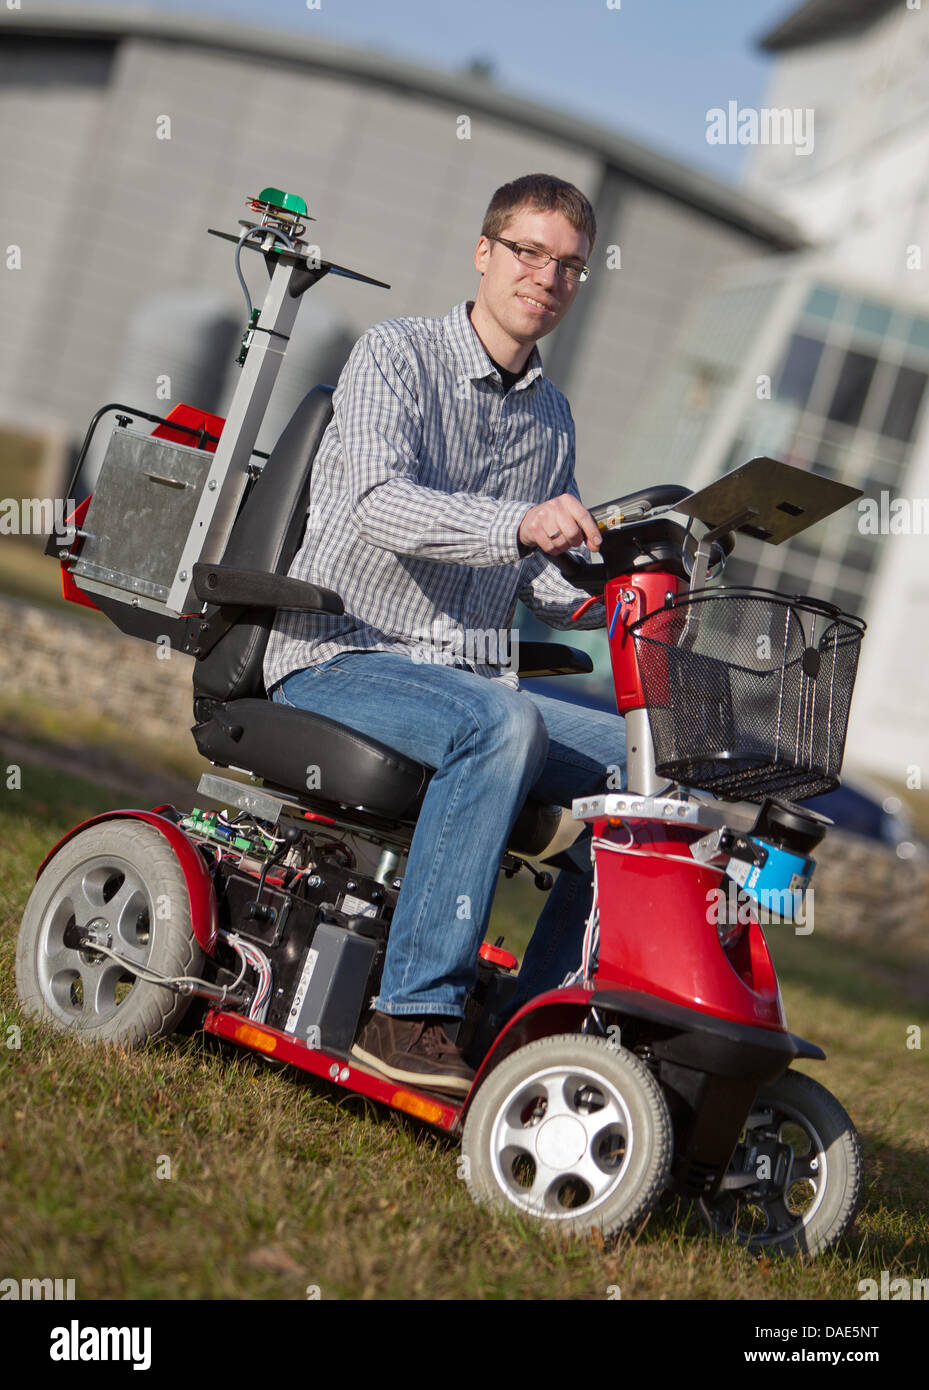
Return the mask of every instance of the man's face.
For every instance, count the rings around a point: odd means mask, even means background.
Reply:
[[[515,343],[529,346],[553,330],[569,310],[581,286],[563,276],[554,260],[541,269],[523,265],[509,247],[480,236],[474,259],[475,269],[483,275],[476,298],[484,313]],[[557,258],[586,264],[590,249],[588,237],[574,228],[564,215],[556,211],[539,211],[525,208],[516,212],[500,234],[509,241],[542,250]]]

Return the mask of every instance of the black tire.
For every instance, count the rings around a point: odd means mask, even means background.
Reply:
[[[551,1229],[577,1235],[597,1229],[605,1236],[641,1222],[654,1207],[668,1182],[673,1152],[672,1122],[661,1089],[646,1066],[629,1052],[599,1037],[576,1034],[550,1036],[522,1047],[501,1062],[481,1085],[468,1110],[462,1142],[463,1176],[476,1203],[537,1218]]]
[[[740,1182],[750,1175],[761,1174],[760,1180],[724,1191],[711,1202],[700,1201],[702,1214],[717,1235],[734,1239],[756,1253],[819,1255],[832,1248],[852,1225],[862,1196],[863,1166],[860,1142],[852,1120],[832,1094],[806,1074],[788,1071],[780,1079],[760,1090],[730,1163],[726,1178]]]
[[[74,944],[75,931],[94,923],[100,942],[131,962],[170,978],[201,974],[204,957],[192,929],[189,899],[183,871],[166,838],[151,825],[125,818],[86,828],[63,846],[41,874],[28,901],[20,929],[16,959],[16,986],[24,1011],[84,1040],[134,1047],[174,1031],[192,1001],[170,988],[139,979],[115,960]]]

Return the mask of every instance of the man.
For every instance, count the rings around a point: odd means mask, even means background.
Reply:
[[[528,793],[562,805],[602,787],[609,766],[626,762],[623,720],[522,691],[503,651],[473,650],[469,636],[510,630],[518,597],[550,625],[565,628],[585,595],[566,582],[549,558],[581,545],[599,549],[600,534],[574,483],[574,427],[567,401],[544,375],[536,343],[565,317],[581,289],[595,236],[594,210],[576,187],[547,175],[531,175],[499,188],[487,211],[473,261],[481,280],[474,300],[457,305],[444,319],[395,319],[369,329],[355,346],[333,395],[334,415],[317,455],[305,540],[289,574],[336,590],[345,604],[343,617],[280,612],[268,645],[264,676],[271,698],[335,718],[434,768],[416,829],[391,929],[379,996],[353,1051],[360,1060],[399,1081],[466,1094],[474,1075],[441,1024],[463,1014],[510,829]],[[517,993],[520,1002],[557,985],[579,962],[583,924],[590,906],[591,875],[563,872],[553,888],[523,962]],[[579,625],[603,625],[603,605],[590,607]]]

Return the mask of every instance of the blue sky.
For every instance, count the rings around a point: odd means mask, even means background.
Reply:
[[[309,8],[306,0],[158,0],[157,6],[133,5],[124,0],[107,7],[181,11],[232,17],[249,24],[293,30],[450,71],[460,70],[475,58],[491,62],[495,81],[503,88],[584,117],[674,155],[722,179],[737,181],[747,147],[708,145],[705,138],[707,110],[736,98],[741,105],[762,106],[773,61],[757,49],[757,38],[799,5],[799,0],[617,0],[593,0],[310,0],[317,8]],[[84,8],[87,0],[69,0]]]

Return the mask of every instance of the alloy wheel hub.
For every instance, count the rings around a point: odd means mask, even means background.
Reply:
[[[536,1152],[540,1160],[552,1169],[561,1170],[572,1167],[578,1163],[585,1151],[587,1140],[587,1135],[581,1121],[566,1115],[558,1115],[544,1122],[539,1131],[536,1141]]]

